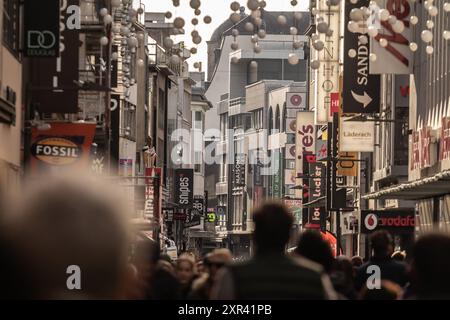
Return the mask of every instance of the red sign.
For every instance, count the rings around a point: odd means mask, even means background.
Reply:
[[[429,167],[431,164],[430,152],[431,134],[431,128],[429,127],[424,127],[420,130],[421,148],[421,168]]]
[[[450,159],[450,117],[446,117],[442,119],[441,132],[440,138],[439,159],[441,161]]]
[[[81,124],[61,122],[52,122],[50,130],[41,131],[34,127],[32,129],[31,146],[30,169],[33,174],[51,171],[60,171],[70,169],[87,169],[89,165],[90,152],[94,137],[96,128],[96,124]]]
[[[419,133],[415,131],[412,134],[412,145],[411,162],[410,169],[413,170],[420,169],[420,165],[421,161],[420,160],[420,140]]]
[[[340,109],[340,98],[339,93],[330,93],[331,102],[330,107],[330,116],[333,116],[334,113],[339,113]]]

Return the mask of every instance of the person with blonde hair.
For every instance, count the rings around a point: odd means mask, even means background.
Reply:
[[[181,285],[181,298],[186,299],[191,292],[193,282],[196,275],[196,262],[194,256],[188,253],[182,253],[176,262],[176,274],[179,281]]]

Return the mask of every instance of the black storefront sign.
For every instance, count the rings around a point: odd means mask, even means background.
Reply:
[[[318,162],[309,163],[309,173],[311,177],[309,180],[309,202],[317,200],[325,195],[325,177],[326,171],[325,167],[322,163]],[[326,228],[326,211],[323,206],[317,207],[309,208],[308,218],[308,222],[310,227],[319,228],[324,232]]]
[[[110,149],[111,159],[111,163],[112,167],[117,169],[119,165],[119,156],[120,124],[120,94],[111,94],[111,142]]]
[[[162,210],[163,214],[163,218],[165,222],[169,223],[173,222],[174,218],[174,209],[172,208],[163,208]]]
[[[233,187],[240,187],[245,186],[245,163],[246,157],[245,159],[245,154],[235,154],[235,159],[233,171]]]
[[[415,226],[415,212],[414,208],[407,208],[403,209],[381,210],[361,210],[361,233],[368,234],[380,230],[386,230],[393,234],[408,233],[414,232]]]
[[[194,175],[193,169],[176,169],[174,174],[175,202],[179,208],[187,209],[192,208],[193,204]]]
[[[43,10],[42,1],[30,0],[24,0],[24,34],[23,53],[25,57],[47,58],[52,57],[54,58],[59,56],[60,32],[60,0],[45,0],[45,10]]]
[[[310,179],[307,177],[313,174],[310,171],[310,164],[315,163],[316,159],[315,154],[311,153],[303,153],[303,176],[306,176],[302,180],[302,187],[303,185],[302,194],[302,199],[303,203],[309,203],[311,200],[311,192]],[[309,212],[310,208],[303,208],[302,219],[302,223],[305,227],[309,222]]]
[[[112,88],[116,88],[118,85],[118,59],[116,59],[111,62],[111,86]],[[118,53],[118,47],[117,45],[113,45],[112,48],[112,53]]]
[[[369,70],[370,40],[367,35],[363,35],[357,32],[355,33],[349,31],[346,27],[344,37],[344,77],[343,81],[344,85],[343,96],[343,113],[358,113],[371,114],[380,112],[380,75],[373,75],[369,74]],[[350,22],[350,11],[355,8],[359,8],[363,6],[369,7],[369,0],[362,0],[353,5],[349,0],[345,4],[345,27]],[[353,59],[349,55],[349,50],[356,50],[356,55]],[[361,43],[360,37],[367,40]]]
[[[82,43],[79,38],[80,30],[74,29],[69,29],[66,27],[58,37],[58,50],[63,50],[59,53],[59,57],[50,57],[43,59],[36,57],[30,57],[30,67],[33,71],[30,78],[31,90],[31,103],[40,113],[55,113],[59,114],[68,113],[79,113],[78,98],[80,87],[78,83],[79,77],[79,49]],[[65,9],[57,13],[62,15],[60,21],[58,17],[57,23],[65,23],[70,15]],[[67,0],[67,6],[79,6],[79,0]],[[41,20],[40,15],[42,12],[42,8],[37,15]],[[33,0],[32,2],[38,2],[42,7],[42,2]]]
[[[193,209],[197,210],[201,216],[204,216],[206,211],[205,208],[205,198],[204,198],[200,196],[194,196],[193,203]]]
[[[201,219],[202,213],[196,209],[192,208],[194,209],[188,209],[189,213],[187,216],[186,222],[185,222],[184,226],[187,227],[192,227],[197,226],[201,224]]]

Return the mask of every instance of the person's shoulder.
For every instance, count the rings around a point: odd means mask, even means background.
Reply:
[[[313,272],[320,274],[324,273],[324,270],[322,266],[310,260],[300,256],[291,256],[285,258],[289,259],[297,267],[308,271]]]

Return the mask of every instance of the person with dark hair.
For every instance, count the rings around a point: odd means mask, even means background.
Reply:
[[[373,233],[369,238],[373,254],[369,261],[360,267],[357,273],[355,284],[356,289],[359,291],[365,286],[368,279],[373,273],[371,271],[373,267],[368,270],[369,266],[375,266],[379,268],[381,280],[389,280],[403,287],[408,283],[408,277],[406,264],[392,259],[391,255],[394,249],[392,236],[386,230],[381,230]]]
[[[430,233],[419,238],[413,248],[412,254],[413,258],[412,263],[412,271],[411,269],[412,279],[411,283],[416,295],[416,299],[450,299],[450,236],[446,234],[436,233]]]
[[[363,288],[361,292],[361,300],[397,300],[401,299],[402,293],[403,291],[401,287],[397,284],[387,280],[385,280],[380,282],[380,288],[375,290],[370,290],[366,287]]]
[[[358,256],[353,256],[351,259],[352,266],[355,268],[358,268],[362,266],[364,262],[362,257]]]
[[[351,300],[357,300],[357,294],[354,288],[354,270],[351,261],[348,257],[344,256],[338,256],[334,261],[331,273],[330,274],[331,281],[333,285],[336,292],[346,299]]]
[[[253,235],[255,246],[255,255],[249,261],[232,265],[219,271],[218,280],[213,289],[212,298],[226,300],[237,299],[241,300],[278,299],[308,299],[315,300],[337,298],[328,277],[320,265],[301,257],[292,258],[287,256],[285,252],[293,222],[293,215],[284,205],[274,202],[264,204],[253,213],[253,218],[255,229]]]
[[[309,230],[302,233],[298,242],[297,248],[295,249],[295,253],[321,265],[328,274],[331,270],[333,265],[334,260],[333,253],[331,247],[327,241],[321,235],[320,231],[313,230]]]

